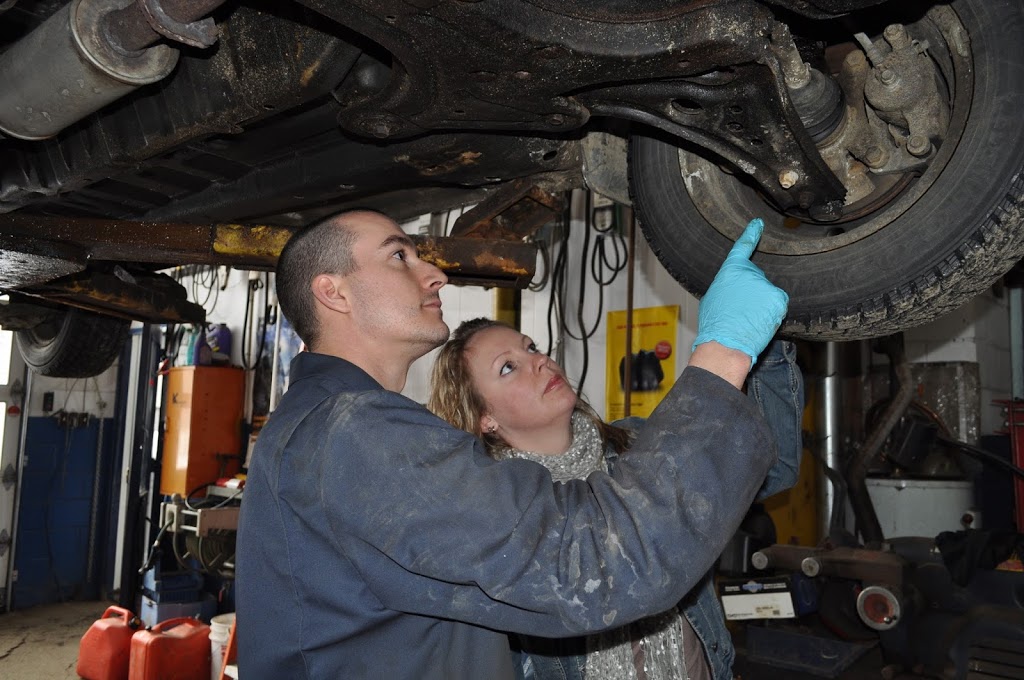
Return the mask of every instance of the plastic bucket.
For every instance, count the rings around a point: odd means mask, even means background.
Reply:
[[[211,680],[218,680],[220,676],[231,628],[235,618],[235,612],[216,615],[211,619],[209,640],[211,647]]]

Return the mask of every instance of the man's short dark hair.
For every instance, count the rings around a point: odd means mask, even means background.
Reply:
[[[276,273],[276,288],[281,311],[308,348],[314,348],[319,342],[321,329],[316,313],[315,299],[311,289],[314,278],[322,274],[347,275],[357,269],[352,253],[352,248],[355,238],[347,223],[360,214],[381,214],[366,210],[350,210],[327,217],[306,227],[291,237],[279,256]]]

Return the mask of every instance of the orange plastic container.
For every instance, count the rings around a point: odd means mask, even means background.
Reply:
[[[136,632],[131,640],[129,680],[208,680],[211,672],[211,646],[209,640],[210,627],[198,620],[181,616],[161,622],[149,629]]]
[[[86,680],[128,680],[129,670],[130,649],[132,637],[139,627],[139,621],[131,611],[115,606],[107,607],[101,618],[94,622],[82,637],[76,669],[76,673]]]

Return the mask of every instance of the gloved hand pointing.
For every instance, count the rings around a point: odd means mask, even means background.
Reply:
[[[788,305],[788,295],[769,281],[762,270],[750,261],[765,227],[761,218],[755,218],[749,222],[745,230],[730,251],[699,305],[698,318],[698,332],[693,347],[713,340],[724,346],[742,351],[751,357],[753,366],[757,357],[772,339],[785,316]]]

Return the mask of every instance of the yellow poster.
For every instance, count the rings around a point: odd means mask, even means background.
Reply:
[[[606,400],[606,417],[610,422],[625,416],[626,374],[629,374],[631,416],[649,416],[674,383],[676,375],[675,361],[679,306],[673,305],[633,310],[632,347],[627,371],[626,333],[627,325],[626,311],[610,311],[607,315]]]

